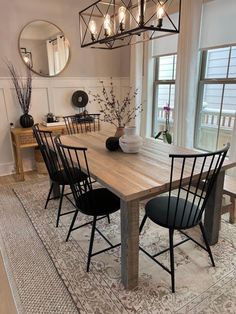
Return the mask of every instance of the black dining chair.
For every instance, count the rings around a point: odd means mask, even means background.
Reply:
[[[58,210],[56,223],[56,227],[58,227],[60,216],[66,215],[75,212],[75,208],[74,210],[63,213],[61,212],[63,199],[64,196],[74,205],[71,200],[68,196],[71,192],[65,194],[65,186],[69,186],[69,181],[67,177],[66,173],[60,161],[55,144],[53,140],[52,131],[40,130],[39,125],[35,124],[32,128],[33,129],[33,133],[35,137],[44,160],[51,182],[51,184],[46,201],[45,205],[45,209],[47,208],[48,202],[55,198],[51,196],[54,186],[56,185],[61,187],[60,197]],[[74,179],[79,183],[87,178],[86,173],[80,172],[78,168],[76,171],[76,176]]]
[[[106,217],[120,209],[120,199],[106,188],[98,188],[94,189],[92,183],[88,163],[86,154],[87,148],[81,147],[68,146],[61,143],[60,136],[56,136],[55,141],[61,159],[68,178],[76,206],[76,210],[69,229],[66,241],[68,241],[72,231],[76,230],[88,224],[83,224],[78,226],[74,226],[78,213],[80,212],[88,216],[93,217],[87,263],[87,272],[89,271],[90,265],[91,257],[107,251],[120,245],[120,244],[113,245],[102,233],[96,226],[97,221]],[[107,248],[93,253],[93,246],[95,231],[95,229],[110,246]],[[87,176],[86,180],[82,180],[82,184],[78,184],[75,180],[77,167],[82,173],[82,168],[86,172]]]
[[[81,113],[79,114],[71,115],[63,117],[67,130],[68,135],[69,134],[75,134],[80,133],[91,132],[100,130],[100,114],[95,114]]]
[[[202,216],[211,192],[220,171],[229,147],[228,143],[224,149],[212,153],[208,153],[184,155],[168,155],[171,159],[170,182],[168,195],[161,195],[148,201],[145,207],[145,214],[140,226],[140,234],[148,217],[154,223],[163,227],[169,229],[169,248],[152,255],[140,246],[141,252],[142,251],[171,275],[172,291],[174,294],[175,290],[174,248],[187,241],[191,240],[202,248],[208,252],[212,265],[215,266],[213,257],[206,235],[202,221]],[[183,231],[190,229],[199,225],[205,245],[205,247]],[[170,250],[170,269],[158,261],[155,257]],[[184,240],[176,244],[172,243],[175,229],[186,237]]]

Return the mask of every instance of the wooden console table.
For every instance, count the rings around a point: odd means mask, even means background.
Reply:
[[[34,137],[33,134],[32,128],[12,128],[11,131],[11,136],[14,154],[15,163],[17,178],[20,181],[24,181],[24,172],[22,158],[21,153],[21,149],[29,148],[33,148],[38,146]],[[59,126],[46,127],[42,125],[40,125],[40,129],[42,129],[47,131],[51,131],[56,134],[65,134],[66,132],[66,127],[65,125]]]

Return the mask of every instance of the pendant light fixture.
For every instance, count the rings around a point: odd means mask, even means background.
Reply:
[[[139,42],[141,41],[154,39],[161,34],[158,33],[179,33],[181,9],[181,0],[98,0],[80,12],[79,13],[80,21],[81,43],[81,47],[89,47],[105,49],[113,49]]]

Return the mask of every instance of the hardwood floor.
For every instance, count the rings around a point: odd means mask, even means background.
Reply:
[[[1,254],[0,255],[0,301],[1,299],[0,306],[0,313],[3,314],[13,314],[17,313],[16,308],[14,302],[9,284],[5,270]]]
[[[2,257],[0,251],[0,314],[16,314],[17,312],[9,283],[7,277]],[[11,175],[7,176],[4,176],[0,177],[0,186],[1,186],[17,182],[16,179],[15,175]],[[25,179],[26,181],[35,180],[33,179],[44,177],[45,175],[38,174],[36,171],[33,171],[25,173]]]
[[[9,184],[18,182],[16,178],[16,175],[12,174],[14,175],[0,176],[0,186],[3,185],[7,185]],[[40,174],[36,171],[28,171],[30,172],[25,172],[25,181],[28,181],[33,180],[38,178],[47,177],[47,175],[41,174]]]

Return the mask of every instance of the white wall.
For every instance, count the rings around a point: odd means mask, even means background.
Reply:
[[[77,109],[71,104],[71,96],[75,90],[85,90],[88,94],[89,90],[95,94],[99,92],[101,93],[101,85],[97,78],[92,77],[82,78],[55,78],[52,80],[49,78],[42,78],[34,79],[33,83],[32,102],[32,106],[30,112],[33,115],[35,122],[41,122],[44,115],[48,112],[53,112],[60,116],[77,113]],[[0,133],[0,175],[5,175],[15,172],[10,135],[9,123],[12,122],[17,126],[19,122],[19,118],[21,114],[20,106],[16,102],[16,97],[14,88],[10,80],[1,78],[0,81]],[[129,78],[113,78],[113,83],[117,94],[119,94],[121,90],[121,95],[128,90],[129,82]],[[34,168],[34,160],[33,149],[25,149],[21,151],[23,152],[24,169],[29,170]],[[87,106],[88,111],[92,113],[99,112],[99,107],[92,103]],[[110,77],[101,77],[106,87],[110,86]]]
[[[55,24],[63,30],[70,43],[71,51],[71,59],[68,66],[61,76],[70,77],[76,77],[87,76],[91,77],[98,76],[129,76],[129,67],[124,67],[121,63],[121,56],[124,52],[129,55],[129,48],[118,49],[111,51],[106,51],[97,49],[85,48],[80,48],[80,36],[78,12],[94,1],[90,0],[42,0],[38,1],[34,0],[0,0],[0,40],[1,44],[0,55],[0,60],[7,58],[13,61],[16,66],[23,66],[18,50],[18,37],[23,27],[28,23],[33,20],[39,19],[46,20]],[[0,61],[0,77],[5,77],[9,75],[4,63]],[[124,58],[128,60],[130,57]]]
[[[7,58],[13,63],[15,67],[24,73],[25,69],[18,50],[18,37],[23,27],[32,20],[46,20],[55,24],[63,30],[70,43],[71,51],[71,56],[69,64],[63,73],[54,78],[46,78],[40,77],[34,74],[33,80],[32,101],[32,106],[30,112],[33,115],[35,122],[40,122],[43,116],[48,112],[52,112],[58,115],[66,115],[75,112],[71,104],[71,98],[72,94],[75,90],[82,89],[88,92],[90,90],[97,91],[99,79],[103,79],[108,82],[111,76],[114,78],[114,84],[119,92],[123,92],[129,84],[129,48],[124,48],[111,51],[106,51],[88,48],[80,48],[79,25],[78,12],[94,1],[90,0],[42,0],[38,1],[34,0],[0,0],[0,40],[1,44],[0,55],[0,175],[8,174],[14,172],[14,163],[11,144],[9,124],[13,122],[17,127],[19,118],[22,113],[16,97],[14,88],[9,78],[9,74],[6,66],[3,60]],[[23,150],[24,163],[25,169],[32,169],[34,165],[33,149]],[[99,109],[91,105],[87,107],[91,113]]]

